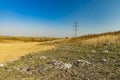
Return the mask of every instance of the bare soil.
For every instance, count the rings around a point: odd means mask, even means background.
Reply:
[[[54,45],[39,45],[38,46],[39,42],[32,42],[26,43],[22,42],[18,42],[16,43],[0,43],[0,63],[4,63],[10,61],[16,60],[17,59],[21,56],[24,56],[28,54],[37,52],[42,51],[43,51],[54,48]]]

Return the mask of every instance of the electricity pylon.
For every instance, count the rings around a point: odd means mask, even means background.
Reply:
[[[74,23],[75,31],[75,33],[74,37],[77,37],[78,29],[78,24],[76,20]]]

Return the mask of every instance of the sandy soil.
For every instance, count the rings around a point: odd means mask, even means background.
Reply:
[[[0,43],[0,63],[4,63],[10,61],[12,61],[19,58],[21,56],[25,56],[23,55],[29,54],[34,52],[43,51],[54,48],[54,45],[37,45],[40,43],[25,43],[19,42],[21,43]]]

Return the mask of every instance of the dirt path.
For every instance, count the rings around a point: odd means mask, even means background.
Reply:
[[[0,43],[0,63],[5,63],[5,62],[14,60],[20,57],[21,56],[25,56],[23,55],[29,54],[33,52],[43,51],[54,48],[54,45],[37,45],[40,43],[11,43],[13,44],[9,43]]]

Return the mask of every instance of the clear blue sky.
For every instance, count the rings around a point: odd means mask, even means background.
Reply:
[[[74,36],[74,21],[77,20],[79,26],[79,30],[78,35],[92,34],[96,33],[100,33],[104,32],[120,30],[120,0],[0,0],[0,35],[27,36],[35,36],[44,37],[42,36],[49,37],[57,37]]]

